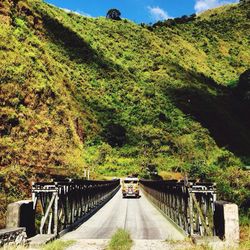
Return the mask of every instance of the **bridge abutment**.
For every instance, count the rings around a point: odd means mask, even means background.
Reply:
[[[215,202],[214,223],[216,235],[227,242],[234,244],[238,244],[240,239],[239,234],[239,215],[238,206],[235,204],[224,201],[217,201]]]
[[[29,200],[22,200],[24,201],[20,201],[9,204],[7,208],[6,223],[6,227],[7,229],[14,228],[18,228],[22,227],[26,228],[26,233],[28,237],[31,237],[35,235],[35,213],[33,207],[33,201]]]

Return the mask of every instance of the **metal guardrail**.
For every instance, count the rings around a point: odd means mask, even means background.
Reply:
[[[140,183],[145,195],[149,197],[155,205],[173,221],[177,225],[189,235],[211,236],[215,234],[214,229],[213,217],[214,211],[214,203],[216,200],[216,186],[214,183],[210,183],[175,181],[157,181],[141,180]]]
[[[108,181],[92,181],[80,180],[66,179],[44,183],[33,183],[32,188],[32,199],[34,203],[34,208],[36,211],[36,218],[40,223],[40,234],[52,234],[57,235],[68,229],[77,225],[82,219],[95,210],[109,199],[110,199],[115,192],[120,188],[120,180]]]

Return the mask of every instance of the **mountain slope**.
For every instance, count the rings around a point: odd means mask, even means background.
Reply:
[[[0,173],[5,178],[4,191],[11,197],[25,196],[24,190],[29,191],[29,181],[38,178],[47,178],[49,174],[83,175],[83,167],[90,166],[96,176],[138,174],[147,177],[147,170],[156,168],[160,171],[175,171],[188,172],[190,176],[209,179],[217,181],[222,195],[229,199],[242,203],[247,194],[246,185],[248,178],[239,167],[243,164],[239,156],[248,159],[250,152],[249,116],[239,113],[243,106],[241,100],[237,99],[232,83],[237,83],[240,74],[250,67],[249,34],[250,29],[249,14],[249,6],[232,5],[206,13],[188,23],[158,27],[150,30],[126,20],[118,21],[88,18],[69,13],[39,1],[4,0],[0,5],[0,68],[1,132]],[[22,183],[22,188],[17,187],[15,183]]]

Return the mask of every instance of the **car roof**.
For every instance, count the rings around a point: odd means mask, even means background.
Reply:
[[[123,180],[135,181],[139,181],[139,179],[137,178],[132,177],[128,177]]]

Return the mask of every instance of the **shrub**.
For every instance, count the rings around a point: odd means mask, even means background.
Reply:
[[[131,238],[129,233],[126,231],[122,229],[118,229],[116,233],[112,236],[111,241],[109,243],[107,250],[130,250],[132,246],[133,242]]]

